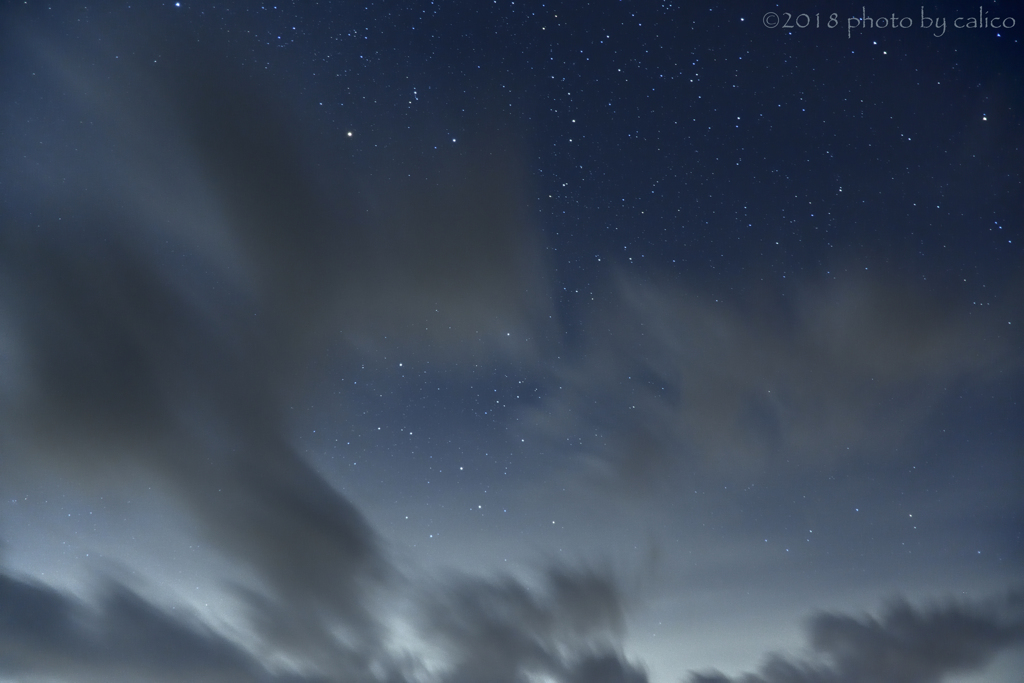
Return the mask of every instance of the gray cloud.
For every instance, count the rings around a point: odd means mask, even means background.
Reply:
[[[225,681],[288,680],[273,675],[235,644],[202,625],[197,619],[171,615],[120,584],[109,583],[97,605],[88,604],[46,586],[0,574],[0,674],[19,676],[66,676],[80,681],[171,680]]]
[[[625,659],[615,644],[622,630],[622,610],[616,586],[608,577],[588,571],[560,569],[550,570],[543,585],[534,589],[514,580],[453,579],[421,601],[422,639],[440,648],[446,666],[426,669],[419,654],[385,653],[378,642],[350,650],[338,647],[331,662],[290,659],[291,665],[268,660],[261,648],[246,648],[203,623],[195,614],[159,606],[114,580],[107,580],[96,598],[86,601],[38,583],[0,574],[0,675],[43,677],[81,681],[176,680],[217,681],[288,681],[314,683],[324,680],[459,683],[467,682],[520,683],[540,673],[559,683],[647,683],[645,671]],[[251,607],[264,620],[291,619],[291,613],[255,599]],[[277,649],[290,637],[267,644]]]
[[[541,674],[563,683],[644,683],[647,675],[620,652],[623,604],[615,582],[598,572],[553,570],[535,588],[514,580],[456,579],[418,597],[421,638],[439,648],[446,666],[432,673],[388,652],[384,620],[374,601],[382,592],[406,590],[378,535],[353,505],[326,482],[290,443],[287,410],[323,369],[316,361],[336,352],[347,360],[403,348],[466,364],[484,357],[537,362],[551,314],[540,237],[525,215],[523,173],[516,156],[486,145],[427,162],[372,152],[372,145],[317,137],[319,124],[244,86],[248,79],[193,42],[177,42],[172,31],[127,25],[101,28],[102,44],[7,30],[3,43],[3,114],[13,128],[3,147],[0,249],[0,483],[59,475],[69,481],[116,488],[123,471],[157,478],[194,517],[202,534],[252,581],[236,588],[260,641],[250,650],[194,618],[181,618],[119,584],[111,584],[95,606],[40,585],[0,575],[0,658],[8,674],[90,680],[278,680],[255,651],[285,656],[304,665],[296,679],[329,675],[347,680],[524,683]],[[777,328],[674,290],[623,282],[609,337],[578,366],[563,367],[566,402],[553,404],[552,424],[608,433],[596,461],[629,476],[651,472],[681,452],[706,460],[759,462],[785,451],[809,458],[865,442],[863,426],[882,425],[876,439],[899,434],[929,409],[939,382],[996,368],[1003,351],[953,331],[947,319],[868,283],[805,299],[789,327]],[[621,393],[622,374],[644,383]],[[893,397],[881,410],[878,391]]]
[[[848,275],[821,285],[794,285],[789,298],[772,297],[756,289],[754,294],[720,299],[670,283],[619,277],[608,298],[588,322],[593,337],[576,362],[563,366],[554,397],[528,417],[555,443],[578,437],[591,463],[606,480],[645,487],[674,469],[748,476],[788,466],[827,468],[847,458],[875,458],[903,447],[935,410],[950,386],[1001,381],[1020,372],[1020,357],[990,316],[967,317],[900,279],[871,275]]]
[[[532,358],[548,314],[538,233],[526,225],[516,161],[486,148],[429,164],[365,154],[360,175],[338,159],[360,155],[336,140],[318,152],[307,120],[243,85],[247,79],[195,44],[141,28],[107,27],[101,41],[49,40],[45,34],[10,31],[4,48],[38,77],[25,83],[18,72],[4,74],[5,116],[22,124],[0,167],[5,186],[19,188],[4,204],[0,251],[0,340],[5,372],[0,419],[5,450],[0,480],[25,482],[52,476],[91,487],[117,489],[123,472],[153,478],[187,509],[210,546],[234,563],[239,575],[221,577],[245,606],[262,655],[300,663],[300,671],[358,680],[398,680],[399,663],[390,662],[376,597],[403,584],[376,533],[352,504],[329,485],[289,442],[288,408],[317,377],[309,362],[337,354],[346,360],[416,346],[441,359]],[[3,578],[2,613],[9,673],[104,679],[256,680],[270,678],[263,661],[205,625],[178,619],[115,583],[96,609],[44,586]],[[522,602],[525,593],[508,583],[455,583],[433,599],[459,605],[457,620],[446,625],[446,646],[464,666],[479,671],[480,661],[471,657],[474,620],[520,636],[507,644],[491,640],[490,651],[513,681],[535,664],[534,655],[567,682],[593,671],[611,682],[634,672],[613,653],[613,639],[563,662],[555,644],[607,626],[608,610],[618,609],[612,583],[562,572],[550,576],[551,595]],[[151,65],[144,55],[157,51],[168,68]],[[499,618],[487,606],[498,602],[509,611]],[[43,152],[16,140],[44,140]]]
[[[425,633],[430,641],[438,645],[449,661],[442,679],[447,683],[518,683],[545,676],[559,683],[590,681],[597,683],[646,683],[647,677],[642,668],[628,662],[615,647],[623,628],[623,609],[617,587],[607,576],[595,572],[551,569],[540,586],[531,587],[512,579],[501,581],[462,580],[435,594],[435,598],[427,601],[423,616]]]
[[[774,654],[756,673],[732,677],[716,672],[690,674],[689,683],[916,683],[936,683],[949,674],[981,670],[1001,650],[1024,643],[1024,603],[1019,595],[1012,594],[1001,599],[978,604],[953,603],[917,609],[902,600],[890,604],[880,618],[825,613],[813,617],[808,628],[812,656],[804,660]]]
[[[515,164],[485,151],[440,161],[444,174],[420,163],[416,181],[394,179],[417,163],[365,154],[371,171],[359,175],[340,157],[357,155],[340,139],[323,151],[305,118],[242,84],[248,80],[197,44],[143,28],[105,27],[104,41],[49,40],[12,31],[7,48],[39,75],[27,84],[8,72],[4,90],[26,96],[5,98],[6,114],[21,125],[19,138],[44,139],[46,151],[13,148],[4,158],[3,178],[23,190],[6,205],[0,255],[5,360],[20,381],[5,387],[3,425],[13,450],[3,467],[29,470],[41,459],[56,460],[70,478],[103,478],[125,465],[147,469],[171,484],[219,547],[255,568],[273,591],[290,603],[330,603],[340,613],[355,616],[361,592],[386,572],[377,539],[359,513],[294,452],[288,441],[287,408],[322,368],[331,351],[348,358],[416,343],[438,355],[526,354],[543,311],[537,233],[525,227]],[[173,67],[155,67],[142,56],[156,50]]]

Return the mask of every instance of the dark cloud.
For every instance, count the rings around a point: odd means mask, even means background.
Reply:
[[[4,49],[34,75],[8,71],[4,82],[6,119],[22,122],[0,170],[20,192],[5,203],[0,244],[0,308],[4,364],[19,381],[5,382],[1,418],[7,448],[0,472],[20,484],[59,472],[61,480],[116,490],[128,473],[153,478],[187,510],[210,545],[235,564],[239,576],[221,576],[243,602],[262,653],[349,680],[393,677],[374,597],[402,583],[374,531],[356,508],[321,476],[289,441],[288,411],[332,352],[346,361],[416,344],[440,359],[498,355],[529,359],[547,317],[538,235],[525,221],[521,177],[514,158],[485,148],[428,163],[345,147],[350,141],[316,137],[313,123],[247,85],[248,78],[195,42],[140,28],[138,38],[121,26],[56,41],[44,31],[12,31]],[[2,607],[11,672],[92,676],[234,680],[268,676],[249,654],[204,626],[179,621],[124,588],[113,587],[96,612],[46,587],[4,578]],[[606,652],[583,652],[563,663],[553,643],[619,618],[612,584],[559,572],[550,576],[551,596],[535,599],[508,584],[477,583],[454,588],[450,599],[460,610],[442,631],[461,671],[484,671],[473,622],[516,635],[510,642],[488,641],[492,681],[543,665],[569,681],[580,671],[598,671],[609,680],[631,669]],[[43,152],[16,141],[44,140]],[[363,153],[359,175],[349,164]]]
[[[288,680],[273,675],[236,644],[206,627],[195,618],[173,615],[119,584],[109,584],[96,604],[86,603],[43,585],[0,574],[0,674],[12,676],[65,676],[81,681],[174,680],[227,681]]]
[[[676,470],[747,476],[793,467],[825,469],[851,457],[872,459],[903,448],[938,407],[950,386],[993,383],[1020,374],[1021,358],[992,316],[966,314],[896,277],[846,274],[822,284],[794,284],[785,296],[752,286],[752,293],[723,296],[686,288],[676,283],[621,277],[587,325],[595,331],[576,362],[561,367],[556,397],[529,416],[551,441],[564,444],[567,437],[580,438],[588,460],[607,481],[644,487],[656,481],[670,481],[665,472]]]
[[[510,578],[502,581],[462,580],[435,594],[424,613],[424,631],[429,641],[437,645],[449,661],[443,679],[447,683],[519,683],[543,677],[562,683],[589,681],[597,683],[647,683],[644,670],[629,662],[615,649],[623,628],[623,608],[616,585],[605,575],[593,572],[553,569],[548,572],[540,586],[532,587]]]
[[[462,578],[437,587],[419,603],[422,620],[419,638],[436,649],[441,661],[426,668],[422,652],[385,651],[381,642],[362,642],[358,648],[346,648],[337,643],[332,657],[295,659],[294,640],[306,626],[295,622],[294,613],[252,595],[250,617],[275,624],[262,633],[280,636],[246,648],[203,623],[196,614],[159,606],[117,582],[108,579],[95,599],[83,600],[38,583],[0,574],[0,675],[64,677],[79,681],[164,680],[231,681],[306,681],[335,680],[393,682],[414,681],[520,683],[540,674],[560,683],[647,683],[645,671],[625,659],[616,645],[621,635],[623,616],[617,586],[607,577],[587,570],[551,569],[542,585],[533,589],[513,579],[489,580]],[[284,653],[292,656],[280,662],[272,656]]]
[[[647,683],[647,676],[643,668],[629,662],[619,655],[607,653],[588,656],[575,663],[565,679],[566,683]]]
[[[17,470],[48,456],[73,478],[101,477],[124,464],[148,469],[171,484],[221,548],[252,566],[288,602],[329,602],[346,615],[356,612],[357,594],[385,572],[377,540],[360,514],[293,451],[288,441],[287,411],[331,348],[351,357],[424,341],[442,357],[461,340],[473,340],[455,353],[525,353],[543,311],[536,233],[525,226],[515,163],[486,152],[443,160],[444,174],[419,163],[415,181],[403,180],[415,163],[365,154],[370,171],[357,175],[348,162],[357,153],[339,139],[320,150],[311,123],[276,98],[257,95],[247,76],[188,39],[141,29],[139,39],[120,26],[68,42],[14,34],[6,49],[35,70],[30,84],[8,73],[7,90],[47,94],[44,106],[29,96],[6,99],[6,115],[19,121],[20,138],[43,139],[47,152],[23,149],[6,157],[2,174],[25,191],[7,205],[0,248],[5,359],[22,382],[6,388],[4,425],[20,445],[4,466]],[[155,66],[141,55],[162,53]]]
[[[689,683],[934,683],[948,675],[981,670],[999,651],[1024,644],[1024,602],[1017,593],[1007,597],[979,604],[953,603],[918,609],[901,600],[891,604],[880,618],[825,613],[813,617],[808,628],[812,658],[799,659],[778,655],[770,657],[757,673],[729,677],[718,672],[690,674]]]

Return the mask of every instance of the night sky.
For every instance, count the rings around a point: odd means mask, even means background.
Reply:
[[[1024,6],[1010,2],[833,4],[476,1],[184,2],[6,2],[0,19],[0,682],[131,681],[442,683],[1010,683],[1024,668]]]

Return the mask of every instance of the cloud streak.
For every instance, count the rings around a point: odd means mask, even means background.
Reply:
[[[1018,593],[975,605],[954,602],[918,609],[901,600],[891,603],[879,618],[823,613],[812,618],[808,628],[810,656],[804,659],[773,654],[757,672],[733,677],[716,672],[689,674],[688,683],[907,683],[936,683],[948,675],[982,670],[1000,651],[1024,644],[1024,602]]]
[[[198,681],[223,681],[288,680],[271,674],[249,654],[227,639],[201,624],[197,619],[172,616],[120,584],[108,583],[98,604],[88,604],[43,585],[0,574],[0,673],[17,676],[53,676],[83,681],[130,680],[173,681],[183,677]]]
[[[438,592],[426,604],[423,614],[425,631],[450,661],[443,679],[446,683],[498,683],[532,680],[540,676],[561,683],[592,681],[603,683],[646,683],[647,677],[643,669],[627,661],[616,646],[623,630],[623,609],[617,587],[608,577],[595,572],[551,569],[540,586],[532,588],[512,579],[501,581],[461,580]]]

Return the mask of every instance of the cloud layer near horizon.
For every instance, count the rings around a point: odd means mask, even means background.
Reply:
[[[879,617],[823,613],[812,617],[807,628],[811,656],[803,659],[773,654],[756,673],[730,677],[718,672],[690,674],[689,683],[937,683],[950,674],[980,671],[1003,649],[1020,646],[1024,639],[1024,602],[1019,594],[1008,594],[1000,598],[974,604],[959,602],[917,608],[901,600],[891,603]]]
[[[432,662],[407,649],[374,647],[335,658],[331,668],[270,665],[264,657],[210,628],[189,612],[172,613],[116,582],[108,582],[97,601],[86,602],[37,583],[0,574],[0,672],[7,675],[72,677],[76,681],[164,680],[231,681],[291,681],[307,683],[337,679],[399,683],[515,683],[540,677],[561,683],[647,683],[643,667],[628,662],[613,643],[622,628],[622,613],[614,585],[594,572],[552,570],[541,584],[532,588],[511,579],[496,581],[457,579],[426,597],[418,609],[422,641],[432,648]],[[981,602],[954,602],[917,608],[901,600],[890,603],[879,617],[821,613],[808,621],[809,655],[803,658],[773,654],[756,673],[730,677],[718,672],[690,673],[689,683],[936,683],[949,674],[981,671],[997,654],[1024,643],[1024,620],[1020,595],[1007,594]]]

